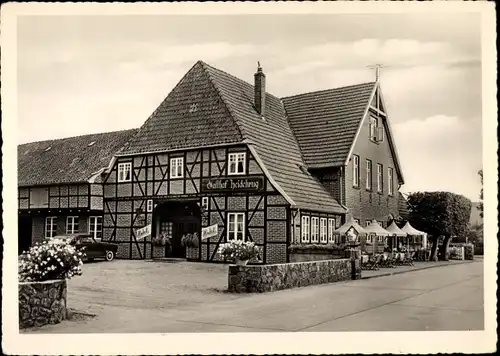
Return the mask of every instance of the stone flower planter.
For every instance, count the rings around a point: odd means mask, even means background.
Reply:
[[[19,282],[18,290],[19,300],[19,324],[20,328],[36,326],[40,326],[48,324],[56,324],[67,318],[67,310],[66,306],[67,296],[67,285],[66,280],[50,280],[52,281],[34,282]]]

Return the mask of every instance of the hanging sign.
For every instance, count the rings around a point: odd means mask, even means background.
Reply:
[[[144,238],[151,235],[151,224],[137,230],[136,231],[136,237],[138,241],[140,241],[144,240]]]
[[[218,234],[218,224],[215,224],[204,228],[202,228],[201,235],[201,240],[205,240],[211,237],[217,236]]]
[[[250,177],[244,178],[240,177],[238,178],[206,178],[202,180],[201,191],[206,193],[209,192],[258,192],[264,190],[264,177]]]

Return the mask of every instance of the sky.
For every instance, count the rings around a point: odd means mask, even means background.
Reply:
[[[481,109],[481,59],[480,16],[475,13],[447,13],[394,14],[224,15],[60,16],[21,16],[18,22],[18,143],[28,142],[140,127],[194,63],[199,59],[251,83],[259,60],[266,75],[267,90],[278,97],[371,81],[376,77],[369,65],[382,64],[380,82],[405,179],[404,192],[444,190],[462,194],[474,201],[478,200],[480,182],[477,171],[482,168],[482,118]]]

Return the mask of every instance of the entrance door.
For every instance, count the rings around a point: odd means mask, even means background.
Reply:
[[[172,247],[172,257],[182,258],[186,258],[186,249],[184,245],[183,247],[181,241],[183,236],[187,234],[192,234],[196,232],[199,234],[199,230],[200,226],[199,221],[194,217],[179,217],[177,221],[173,224]]]
[[[159,234],[165,233],[170,239],[170,245],[165,247],[165,257],[184,258],[186,257],[186,248],[182,244],[182,237],[186,234],[200,233],[201,225],[201,212],[196,202],[189,201],[187,202],[166,202],[159,205],[155,211],[155,217],[159,223]]]
[[[29,216],[19,216],[18,221],[18,255],[30,248],[32,244],[32,218]]]

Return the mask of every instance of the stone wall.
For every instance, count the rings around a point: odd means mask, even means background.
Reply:
[[[328,283],[352,279],[360,277],[360,273],[353,273],[353,264],[356,271],[359,267],[359,260],[352,261],[349,259],[332,260],[268,265],[254,266],[237,266],[233,265],[229,266],[229,271],[228,290],[231,292],[266,292],[318,284]]]
[[[40,326],[48,324],[56,324],[67,318],[66,300],[67,302],[67,287],[66,280],[53,280],[55,281],[33,282],[20,282],[18,287],[19,301],[19,324],[21,328],[36,326]]]

